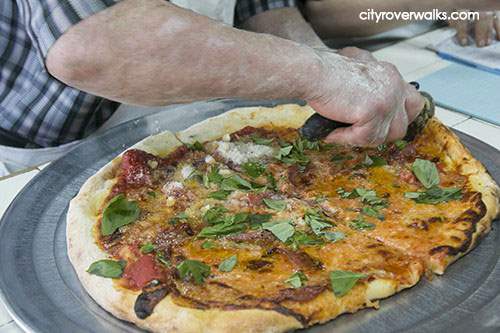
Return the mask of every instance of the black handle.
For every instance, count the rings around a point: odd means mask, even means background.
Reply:
[[[316,113],[309,117],[299,131],[302,136],[307,139],[312,141],[319,140],[324,138],[335,129],[352,126],[351,124],[339,122],[325,117],[317,113]],[[413,81],[409,83],[414,86],[418,90],[420,86],[418,82]]]

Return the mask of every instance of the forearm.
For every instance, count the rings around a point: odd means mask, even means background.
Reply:
[[[482,10],[491,10],[496,8],[500,8],[500,1],[496,0],[423,0],[419,1],[409,0],[386,0],[382,1],[374,0],[307,0],[305,6],[305,15],[319,35],[326,38],[339,37],[368,36],[408,23],[408,21],[396,20],[378,22],[365,20],[360,20],[359,13],[372,8],[375,12],[396,11],[410,11],[417,12],[435,9],[442,11],[453,11],[459,9]]]
[[[325,45],[299,11],[297,7],[286,7],[288,8],[283,8],[266,11],[250,18],[241,25],[243,29],[260,33],[268,33],[273,35],[300,43],[316,48],[322,48],[326,47]]]
[[[72,28],[60,38],[49,52],[47,64],[50,73],[69,85],[91,93],[121,102],[143,105],[163,105],[172,103],[223,97],[232,97],[249,99],[302,98],[310,85],[306,74],[316,70],[320,63],[312,49],[286,40],[268,35],[251,33],[231,28],[162,1],[149,1],[126,0],[102,12],[89,18]]]

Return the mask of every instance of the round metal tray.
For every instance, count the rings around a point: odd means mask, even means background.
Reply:
[[[154,114],[113,128],[102,135],[86,140],[65,156],[41,171],[20,193],[6,212],[0,224],[0,291],[8,310],[22,328],[34,332],[139,332],[139,328],[115,318],[98,306],[82,288],[67,258],[65,235],[66,213],[69,201],[74,197],[85,180],[123,150],[147,136],[165,130],[176,131],[235,107],[258,105],[270,106],[280,103],[258,102],[217,101],[172,107],[170,111]],[[310,328],[310,332],[399,332],[404,331],[433,332],[438,331],[491,332],[500,330],[500,229],[495,224],[492,231],[484,238],[476,249],[450,267],[444,276],[424,279],[414,287],[382,301],[380,310],[366,309],[353,314],[343,315],[328,323]],[[462,141],[487,168],[496,180],[500,182],[500,152],[490,146],[462,133],[458,133]]]

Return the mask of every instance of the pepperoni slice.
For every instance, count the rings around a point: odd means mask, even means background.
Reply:
[[[123,278],[127,280],[128,284],[131,288],[137,288],[141,289],[148,284],[151,280],[161,280],[162,276],[161,271],[156,265],[154,257],[150,255],[144,255],[138,259],[138,260],[127,265],[124,272]]]

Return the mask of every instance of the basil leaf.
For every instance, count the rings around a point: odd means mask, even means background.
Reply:
[[[375,191],[371,190],[367,190],[363,188],[357,188],[353,191],[352,196],[356,197],[360,197],[362,202],[370,205],[375,206],[386,207],[388,202],[384,199],[378,197]]]
[[[301,246],[306,245],[304,246],[311,245],[320,245],[324,244],[323,240],[313,235],[310,235],[306,233],[300,231],[296,231],[292,237],[290,239],[291,244],[290,244],[294,250],[296,250]]]
[[[247,162],[241,165],[246,174],[251,177],[256,178],[263,174],[266,170],[265,166],[262,163],[258,162]]]
[[[218,200],[225,200],[231,193],[231,191],[222,190],[218,190],[220,191],[217,191],[209,193],[207,197],[210,198]]]
[[[438,171],[434,163],[430,161],[421,159],[416,159],[412,165],[412,170],[416,177],[421,182],[424,187],[428,189],[434,186],[439,185],[440,180]]]
[[[172,266],[171,265],[171,262],[167,259],[165,257],[163,253],[157,252],[156,254],[156,258],[159,262],[168,267]]]
[[[284,157],[289,155],[294,147],[292,146],[294,145],[290,145],[285,147],[280,148],[280,149],[276,158],[280,160]]]
[[[263,229],[267,230],[273,233],[280,241],[285,242],[295,233],[295,228],[291,225],[290,221],[284,221],[282,222],[271,222],[265,223],[262,225]]]
[[[345,238],[345,234],[342,232],[323,232],[322,236],[325,237],[328,241],[332,242],[336,242],[341,240]]]
[[[359,230],[371,230],[375,228],[375,224],[368,222],[361,216],[358,216],[356,219],[352,220],[352,221],[349,225],[352,229]]]
[[[119,278],[123,275],[123,270],[126,264],[124,261],[116,261],[107,259],[103,259],[95,262],[91,264],[87,270],[88,273],[99,276],[107,278]]]
[[[234,255],[228,258],[227,258],[220,263],[218,267],[218,270],[222,272],[228,272],[232,271],[235,266],[237,262],[237,257],[238,256]]]
[[[369,216],[374,217],[382,221],[385,220],[385,216],[379,212],[379,210],[375,207],[363,207],[361,212],[365,215]]]
[[[247,227],[245,225],[240,223],[238,224],[234,224],[231,222],[225,222],[203,228],[198,235],[199,238],[206,238],[227,235],[232,234],[244,231]]]
[[[201,248],[204,249],[210,249],[215,247],[217,245],[214,242],[208,240],[204,241],[201,245]]]
[[[321,236],[322,234],[322,230],[325,228],[332,227],[332,224],[328,223],[328,219],[323,215],[315,211],[307,211],[304,217],[305,222],[309,225],[311,229],[316,235]]]
[[[272,138],[268,139],[260,137],[256,135],[252,135],[251,138],[253,142],[259,145],[269,145],[275,140]]]
[[[387,165],[387,161],[384,159],[380,157],[376,156],[371,156],[367,155],[366,154],[365,159],[362,163],[364,165],[368,167],[375,167]]]
[[[267,222],[271,220],[272,216],[272,214],[249,214],[247,220],[250,225],[251,228],[253,229],[261,227],[262,224]]]
[[[272,190],[277,191],[277,183],[274,177],[271,173],[267,173],[266,177],[267,179],[267,186]]]
[[[286,209],[287,205],[286,201],[282,200],[276,200],[265,198],[264,197],[263,201],[268,208],[278,211],[282,211]]]
[[[461,189],[457,188],[440,188],[436,186],[422,192],[406,192],[404,196],[407,198],[411,199],[420,204],[438,204],[444,202],[448,202],[454,200],[461,200],[463,196]]]
[[[345,160],[350,160],[354,158],[350,155],[334,155],[333,157],[332,155],[331,161],[336,162],[344,161]]]
[[[182,212],[173,217],[169,220],[169,224],[174,225],[181,221],[181,220],[185,220],[188,219],[188,215],[184,212]]]
[[[403,150],[408,144],[408,142],[404,140],[398,140],[394,142],[394,144],[399,150]]]
[[[354,198],[358,196],[354,191],[352,191],[350,192],[345,190],[344,188],[340,187],[335,191],[339,194],[340,197],[345,199],[348,198]]]
[[[153,244],[151,243],[144,243],[146,244],[142,245],[140,249],[141,253],[146,254],[153,252],[155,248]]]
[[[203,216],[203,220],[209,224],[216,224],[222,222],[224,222],[224,218],[223,220],[224,215],[228,210],[225,208],[221,206],[214,206],[209,209],[205,212]]]
[[[226,191],[245,190],[252,190],[253,188],[252,184],[246,180],[237,175],[232,176],[224,179],[221,184],[221,189]]]
[[[206,179],[207,183],[212,183],[219,184],[223,181],[224,177],[219,173],[219,168],[215,166],[210,167],[210,171],[206,173]]]
[[[359,273],[352,272],[350,271],[336,270],[331,272],[330,273],[330,279],[332,288],[334,293],[336,297],[341,297],[347,294],[354,286],[359,279],[366,278],[367,275]]]
[[[287,283],[296,289],[302,287],[303,284],[308,280],[306,276],[303,272],[300,271],[293,274],[283,282]]]
[[[107,206],[104,210],[102,218],[101,227],[101,233],[104,237],[112,234],[118,229],[123,226],[131,223],[135,221],[138,217],[140,213],[140,210],[136,202],[128,201],[123,194],[120,194],[111,199]]]
[[[387,145],[388,144],[384,143],[382,144],[381,144],[377,146],[377,150],[381,152],[385,151],[387,149]]]
[[[176,267],[182,280],[188,281],[192,279],[195,284],[201,284],[204,282],[205,278],[209,276],[211,270],[210,266],[207,265],[202,262],[195,260],[191,260],[187,259],[182,262]]]
[[[198,141],[193,142],[195,143],[186,143],[186,145],[190,150],[195,151],[204,151],[204,149],[203,144]]]

